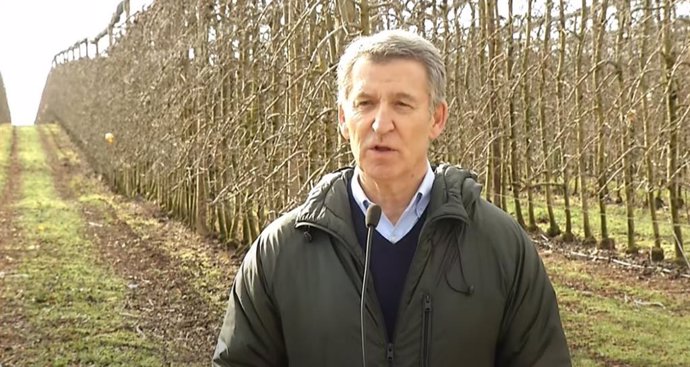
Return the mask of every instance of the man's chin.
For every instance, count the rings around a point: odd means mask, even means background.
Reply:
[[[390,165],[370,165],[372,166],[359,167],[362,171],[364,176],[369,179],[377,181],[385,181],[394,180],[401,176],[400,175],[399,169]]]

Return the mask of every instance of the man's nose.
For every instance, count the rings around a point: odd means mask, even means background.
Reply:
[[[393,130],[394,126],[392,114],[391,114],[389,109],[383,103],[378,109],[373,123],[372,128],[378,135],[383,135],[392,130]]]

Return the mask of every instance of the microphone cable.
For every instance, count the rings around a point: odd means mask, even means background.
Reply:
[[[367,229],[367,240],[365,250],[365,262],[361,294],[360,311],[361,340],[362,344],[362,355],[363,367],[366,367],[365,327],[364,317],[365,319],[365,308],[366,292],[368,281],[370,257],[373,233],[380,220],[381,214],[381,207],[375,204],[371,204],[367,209],[365,220],[365,222]]]

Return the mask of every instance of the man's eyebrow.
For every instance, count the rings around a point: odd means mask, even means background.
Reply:
[[[394,94],[393,93],[393,98],[397,99],[401,99],[411,101],[417,101],[417,98],[413,95],[409,93],[403,92],[399,92]],[[374,95],[364,91],[359,91],[354,93],[353,98],[354,99],[369,99],[374,98]]]
[[[416,98],[416,97],[408,93],[404,92],[399,92],[393,95],[396,98],[414,101],[418,100]]]
[[[370,98],[374,97],[370,94],[364,91],[359,91],[355,92],[355,93],[353,97],[356,99],[359,98]]]

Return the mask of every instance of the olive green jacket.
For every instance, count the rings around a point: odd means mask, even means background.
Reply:
[[[572,365],[561,323],[555,294],[536,249],[519,225],[507,214],[480,197],[480,186],[471,173],[452,166],[437,166],[426,218],[404,288],[394,335],[388,336],[372,283],[368,285],[366,318],[367,366],[429,366],[438,367],[529,366],[560,367]],[[268,226],[246,255],[231,289],[228,307],[213,360],[213,366],[251,366],[346,367],[361,366],[360,301],[364,256],[354,231],[347,189],[353,170],[345,169],[326,176],[310,193],[305,203]]]

